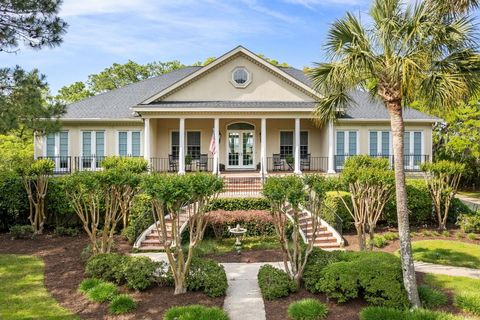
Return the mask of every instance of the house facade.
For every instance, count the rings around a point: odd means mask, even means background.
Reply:
[[[237,47],[204,67],[188,67],[104,93],[69,105],[62,120],[63,128],[59,133],[35,137],[35,156],[54,158],[57,173],[67,173],[76,170],[93,170],[101,168],[101,159],[110,155],[145,157],[150,162],[151,170],[184,173],[190,171],[233,172],[247,172],[264,176],[274,172],[293,172],[298,174],[309,171],[332,173],[338,172],[348,156],[359,154],[392,158],[392,140],[388,114],[382,103],[371,99],[367,93],[359,91],[352,93],[353,104],[334,122],[318,125],[312,120],[316,102],[322,96],[313,90],[310,79],[299,69],[274,66],[243,47]],[[421,163],[432,158],[432,126],[438,119],[406,107],[404,114],[406,127],[405,140],[405,166],[407,170],[417,171]]]

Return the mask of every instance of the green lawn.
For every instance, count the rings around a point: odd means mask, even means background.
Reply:
[[[473,192],[469,191],[460,191],[462,192],[458,192],[458,194],[473,198],[480,199],[480,191]]]
[[[423,240],[421,241],[416,241],[412,243],[414,259],[418,261],[421,261],[438,264],[464,267],[480,269],[480,246],[473,244],[454,241],[442,240]]]
[[[62,319],[80,319],[72,314],[60,306],[50,295],[47,291],[44,285],[44,264],[42,260],[33,256],[17,255],[0,255],[0,319],[4,320],[11,319],[40,319],[44,320],[49,319],[53,320]]]
[[[475,315],[480,316],[480,279],[475,279],[464,277],[458,277],[436,274],[427,274],[424,278],[425,283],[430,286],[449,291],[453,293],[454,297],[454,303],[458,308]]]
[[[231,252],[235,251],[234,244],[236,238],[227,238],[220,240],[208,239],[204,239],[196,249],[196,251],[199,255],[212,254],[218,254]],[[265,236],[263,237],[247,237],[242,240],[242,251],[249,250],[270,249],[274,249],[279,248],[278,240],[277,240],[276,236]]]

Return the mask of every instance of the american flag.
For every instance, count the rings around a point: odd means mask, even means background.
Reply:
[[[211,142],[210,143],[209,150],[212,154],[216,154],[217,150],[217,148],[215,140],[215,134],[216,133],[212,132]]]

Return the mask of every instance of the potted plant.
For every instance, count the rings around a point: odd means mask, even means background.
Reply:
[[[188,170],[190,171],[191,170],[191,166],[193,159],[192,155],[188,154],[185,157],[185,165],[188,166]]]
[[[285,156],[285,160],[287,164],[290,168],[293,168],[294,162],[294,158],[292,154],[288,154]]]

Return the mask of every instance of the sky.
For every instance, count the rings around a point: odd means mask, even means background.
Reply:
[[[212,56],[217,57],[239,45],[255,52],[299,68],[324,60],[322,47],[326,40],[326,33],[331,23],[344,16],[346,11],[363,14],[368,10],[370,0],[80,0],[65,0],[59,14],[69,25],[60,47],[37,50],[23,48],[16,54],[0,52],[1,67],[19,65],[25,69],[37,68],[45,75],[53,93],[63,86],[78,81],[85,81],[89,74],[97,73],[114,63],[126,63],[129,59],[139,63],[178,60],[185,64],[192,64]]]

